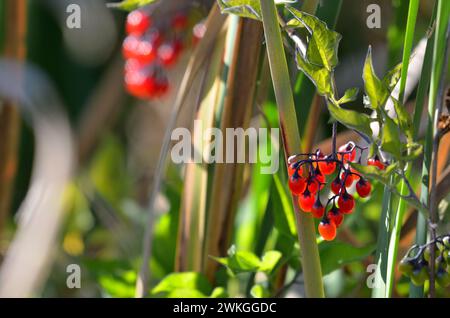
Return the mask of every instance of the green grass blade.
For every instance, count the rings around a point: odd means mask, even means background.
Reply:
[[[395,277],[394,277],[396,261],[398,250],[398,245],[400,237],[400,233],[407,205],[405,200],[400,199],[398,205],[395,219],[389,243],[387,259],[386,297],[391,297]],[[401,78],[400,83],[399,99],[402,103],[404,100],[404,93],[406,85],[409,64],[413,43],[415,27],[419,5],[419,0],[410,0],[409,7],[406,31],[403,52]],[[405,195],[409,192],[406,184],[402,181],[400,188],[400,194]],[[408,179],[410,177],[411,169],[411,165],[407,165],[405,174]]]
[[[261,10],[268,55],[275,95],[279,111],[280,126],[282,130],[284,148],[286,157],[299,151],[301,146],[294,103],[287,64],[278,21],[276,7],[274,1],[264,0],[260,0]],[[324,297],[324,293],[318,248],[314,238],[316,237],[314,222],[310,215],[299,212],[296,200],[293,200],[296,211],[297,225],[299,241],[302,254],[302,262],[305,285],[306,297]]]

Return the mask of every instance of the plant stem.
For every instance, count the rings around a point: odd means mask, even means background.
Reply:
[[[427,40],[426,48],[421,72],[421,76],[418,87],[415,105],[413,123],[413,138],[416,139],[418,135],[425,100],[430,81],[431,75],[432,58],[433,51],[434,31]],[[425,216],[421,213],[418,213],[417,218],[415,243],[418,245],[422,245],[426,243],[427,229],[427,224]],[[426,160],[427,152],[425,151],[422,171],[420,200],[423,205],[428,205],[428,169],[426,165]],[[410,282],[409,295],[412,298],[419,298],[423,297],[423,286],[417,286]],[[437,3],[434,8],[432,17],[429,24],[429,30],[433,29],[436,17]]]
[[[271,73],[277,103],[279,110],[279,117],[283,140],[286,163],[288,157],[300,150],[300,138],[297,123],[297,119],[284,49],[277,17],[277,13],[275,4],[273,0],[260,0],[261,10]],[[311,216],[301,212],[299,209],[297,201],[293,197],[293,202],[296,213],[297,228],[300,247],[302,254],[302,262],[306,296],[309,297],[324,297],[321,269],[318,250],[315,238],[316,236],[313,220]]]
[[[394,283],[394,276],[400,236],[400,232],[402,225],[407,204],[407,201],[400,197],[398,205],[394,224],[389,242],[388,257],[388,265],[386,297],[391,297]],[[415,26],[419,5],[419,0],[410,0],[408,15],[402,62],[402,66],[400,83],[399,98],[400,103],[404,104],[404,93],[406,85],[409,63],[413,42]],[[408,181],[411,171],[411,164],[407,164],[405,168],[405,173],[400,186],[400,195],[414,194],[414,192],[411,193],[411,187]],[[413,136],[414,139],[417,136]]]

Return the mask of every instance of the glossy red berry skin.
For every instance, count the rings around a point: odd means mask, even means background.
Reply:
[[[354,207],[354,197],[346,192],[345,192],[339,196],[338,201],[339,210],[343,213],[346,214],[348,214],[352,212]]]
[[[152,76],[147,74],[143,71],[135,71],[129,72],[125,75],[125,83],[126,89],[130,94],[134,96],[142,99],[146,99],[154,97],[157,93],[157,84],[155,78]]]
[[[312,216],[319,219],[323,217],[325,210],[324,206],[321,204],[320,200],[317,199],[313,205],[311,209]]]
[[[309,192],[310,191],[306,191],[304,192],[298,196],[298,202],[301,209],[305,212],[311,212],[312,207],[314,204],[316,200],[315,195]]]
[[[344,215],[336,208],[334,208],[328,212],[328,216],[327,214],[329,220],[334,223],[337,228],[342,224],[344,217]]]
[[[147,31],[147,30],[151,25],[151,19],[148,14],[141,10],[137,10],[130,12],[127,17],[126,24],[126,30],[127,34],[140,35],[141,35]]]
[[[332,174],[335,170],[336,168],[336,164],[335,162],[327,161],[320,161],[318,164],[320,170],[324,175],[328,175]],[[325,160],[328,157],[324,157]]]
[[[356,184],[356,190],[359,196],[363,198],[365,198],[369,196],[371,191],[371,186],[370,182],[365,180],[361,178]]]
[[[339,147],[338,152],[340,152],[344,154],[339,154],[340,157],[343,157],[344,161],[354,161],[356,157],[356,151],[355,144],[352,142],[348,142],[348,143]]]
[[[349,174],[342,173],[341,175],[341,179],[344,179],[345,177],[345,187],[348,188],[353,184],[354,180],[354,179],[353,175]]]
[[[319,234],[323,237],[324,240],[331,241],[336,237],[336,226],[333,222],[329,221],[321,221],[318,227]]]
[[[304,178],[299,175],[291,175],[289,178],[289,187],[292,193],[296,195],[302,194],[305,191],[306,187],[306,182],[305,178]]]
[[[385,169],[385,165],[379,160],[376,158],[369,158],[367,162],[367,165],[372,166],[374,166],[381,170],[383,170]]]
[[[336,177],[331,184],[331,190],[334,194],[338,195],[341,189],[341,179],[340,181],[339,177]]]
[[[123,56],[127,59],[135,59],[143,64],[147,64],[155,60],[157,53],[157,44],[148,40],[142,40],[132,35],[125,38],[122,48]]]

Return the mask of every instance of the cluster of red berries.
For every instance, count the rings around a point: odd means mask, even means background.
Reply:
[[[289,183],[289,187],[292,193],[298,197],[298,203],[301,209],[305,212],[311,213],[313,217],[321,219],[318,229],[321,236],[326,240],[334,240],[337,228],[342,224],[345,214],[352,214],[355,204],[353,195],[347,191],[356,181],[356,191],[360,197],[364,198],[369,196],[371,191],[371,186],[370,182],[362,177],[357,171],[350,167],[349,162],[355,162],[356,156],[356,148],[363,149],[356,146],[354,142],[350,142],[340,147],[337,152],[326,156],[319,149],[314,153],[299,154],[291,157],[288,164]],[[337,170],[336,176],[331,182],[330,188],[331,192],[326,204],[322,204],[320,194],[327,183],[326,176],[333,176]],[[368,160],[367,164],[375,166],[382,170],[386,167],[376,156]],[[359,156],[359,163],[361,160],[361,156]]]
[[[125,66],[125,87],[130,94],[141,99],[150,99],[160,97],[167,93],[169,88],[169,84],[165,70],[175,64],[180,56],[184,48],[188,46],[188,39],[191,38],[194,45],[203,35],[204,31],[204,25],[200,23],[194,27],[193,32],[191,37],[187,36],[185,32],[190,23],[188,16],[185,12],[178,12],[170,21],[156,24],[149,12],[142,9],[138,9],[129,13],[126,22],[126,31],[127,35],[123,42],[122,49],[123,55],[126,61]]]

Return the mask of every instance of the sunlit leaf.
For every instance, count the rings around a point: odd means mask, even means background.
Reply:
[[[251,289],[250,293],[253,298],[265,298],[270,297],[270,294],[266,287],[261,284],[255,284]]]
[[[108,3],[107,6],[111,8],[116,8],[128,11],[131,11],[143,6],[145,6],[158,1],[159,0],[126,0],[116,3]]]
[[[401,75],[402,65],[402,63],[399,63],[392,69],[386,74],[382,80],[382,82],[389,91],[392,91],[400,79]]]
[[[410,115],[407,111],[404,105],[394,98],[390,98],[393,102],[395,111],[396,111],[398,121],[400,128],[405,135],[410,139],[412,138],[412,120]]]
[[[254,253],[246,251],[237,251],[228,257],[219,258],[213,257],[216,261],[225,266],[234,273],[236,274],[244,272],[255,272],[259,269],[261,262],[260,260]]]
[[[395,123],[387,114],[384,118],[384,124],[382,125],[381,138],[381,147],[383,150],[388,152],[397,158],[401,156],[402,149],[402,144],[400,140],[400,134],[398,126]]]
[[[209,297],[212,298],[225,298],[229,297],[229,296],[225,288],[221,287],[216,287],[214,289]]]
[[[336,105],[332,102],[327,103],[331,116],[339,122],[344,125],[351,129],[354,129],[364,134],[370,138],[372,137],[372,131],[370,127],[371,120],[369,116],[365,114],[356,112],[356,111],[345,109]]]
[[[343,104],[356,100],[357,96],[358,96],[359,90],[358,88],[353,88],[346,90],[343,97],[342,97],[338,100],[338,104]]]
[[[303,57],[301,52],[297,48],[296,59],[297,67],[304,72],[307,77],[313,82],[316,87],[319,94],[326,96],[332,96],[333,92],[331,84],[331,72],[325,68],[314,65],[309,62]]]
[[[217,0],[217,1],[222,13],[226,14],[230,14],[237,15],[241,17],[254,19],[261,20],[261,9],[259,0]],[[276,0],[275,3],[278,4],[296,3],[296,0]]]
[[[376,109],[380,108],[385,104],[386,100],[389,95],[389,93],[387,89],[376,75],[373,67],[372,58],[371,47],[369,46],[364,66],[363,73],[363,77],[365,85],[365,91],[369,99],[371,108]]]
[[[202,274],[194,272],[184,272],[180,273],[174,273],[170,274],[163,279],[160,283],[151,290],[152,294],[166,293],[169,295],[174,295],[175,291],[180,290],[194,290],[205,295],[209,295],[212,290],[210,283],[208,281]],[[184,293],[187,291],[180,291],[180,293]]]
[[[338,59],[337,54],[339,43],[342,37],[339,33],[329,29],[325,23],[314,16],[289,6],[287,8],[299,23],[297,27],[303,27],[307,28],[311,35],[308,45],[305,58],[310,63],[320,67],[323,67],[330,72],[335,68],[338,63]],[[290,22],[290,26],[294,26],[294,22]]]
[[[278,251],[267,251],[262,257],[261,263],[259,269],[259,271],[265,272],[269,274],[273,272],[274,268],[275,269],[282,257],[282,254]]]

